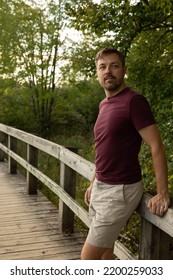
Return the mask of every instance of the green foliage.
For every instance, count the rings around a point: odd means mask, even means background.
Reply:
[[[33,129],[33,121],[34,117],[31,111],[29,106],[29,102],[30,98],[27,91],[25,87],[22,87],[18,85],[15,81],[11,79],[12,80],[0,80],[0,122],[4,123],[5,124],[17,127],[28,131],[32,131]]]
[[[51,120],[52,114],[55,104],[55,86],[57,82],[59,69],[58,64],[61,61],[59,48],[62,46],[62,42],[60,38],[60,31],[64,24],[63,17],[64,1],[48,1],[46,6],[41,6],[35,1],[28,1],[27,2],[21,0],[5,1],[1,0],[2,4],[1,14],[2,12],[0,40],[1,69],[0,73],[4,79],[4,73],[7,77],[10,75],[20,84],[24,85],[27,87],[31,97],[30,100],[30,107],[35,117],[35,122],[37,123],[38,133],[46,137],[51,126]],[[3,17],[5,13],[6,18]]]
[[[132,85],[137,87],[140,91],[144,93],[150,101],[154,103],[157,100],[165,99],[166,97],[170,97],[172,89],[173,67],[173,54],[171,40],[172,42],[173,36],[171,33],[166,33],[162,30],[158,30],[156,31],[151,31],[143,32],[137,37],[132,45],[127,58],[128,72],[128,79]]]
[[[146,96],[151,106],[164,143],[166,148],[169,171],[169,191],[172,196],[173,194],[173,179],[172,181],[173,168],[172,161],[173,157],[172,153],[173,133],[173,105],[172,101],[173,71],[173,58],[172,45],[171,43],[173,38],[172,33],[159,29],[160,30],[143,32],[137,37],[132,45],[129,53],[127,59],[128,70],[127,83],[131,85],[136,89]],[[153,178],[153,169],[149,151],[144,145],[140,157],[146,189],[153,193],[155,189],[155,182]]]
[[[53,120],[55,124],[54,130],[59,134],[63,134],[63,127],[65,128],[64,132],[66,136],[72,135],[79,134],[85,134],[91,131],[96,119],[98,112],[99,103],[102,99],[104,95],[102,90],[98,84],[98,82],[94,80],[85,80],[81,81],[72,81],[74,82],[64,86],[61,90],[58,97],[58,104],[53,116]]]
[[[91,1],[77,0],[79,1],[67,1],[66,8],[67,6],[67,14],[71,22],[72,26],[84,32],[92,32],[98,35],[99,37],[111,32],[114,36],[114,40],[125,53],[127,53],[133,41],[140,32],[144,30],[157,30],[159,27],[170,32],[171,32],[173,16],[173,5],[171,0],[166,0],[161,5],[160,1],[151,0],[149,1],[137,1],[133,4],[129,1],[119,0],[115,1],[111,0],[105,0],[101,1],[101,5],[95,4]],[[69,4],[72,7],[69,10]]]

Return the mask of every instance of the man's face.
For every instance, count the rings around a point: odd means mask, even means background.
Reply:
[[[98,78],[100,85],[104,88],[106,92],[115,93],[124,86],[124,77],[126,70],[125,72],[125,67],[122,66],[122,63],[118,55],[114,53],[112,54],[105,55],[100,59],[98,60],[97,65],[97,72]]]

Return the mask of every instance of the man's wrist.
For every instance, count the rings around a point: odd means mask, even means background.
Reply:
[[[163,196],[168,195],[168,188],[164,188],[164,189],[159,188],[158,190],[157,188],[157,193],[158,195]]]

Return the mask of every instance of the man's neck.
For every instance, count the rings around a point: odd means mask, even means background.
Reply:
[[[116,95],[126,88],[126,85],[124,84],[122,85],[118,88],[116,90],[112,91],[105,90],[105,94],[107,98],[108,98],[112,97]]]

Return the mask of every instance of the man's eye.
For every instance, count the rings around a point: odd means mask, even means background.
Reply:
[[[114,64],[112,66],[113,69],[118,68],[118,65]]]
[[[99,69],[101,70],[105,69],[105,66],[100,66]]]

